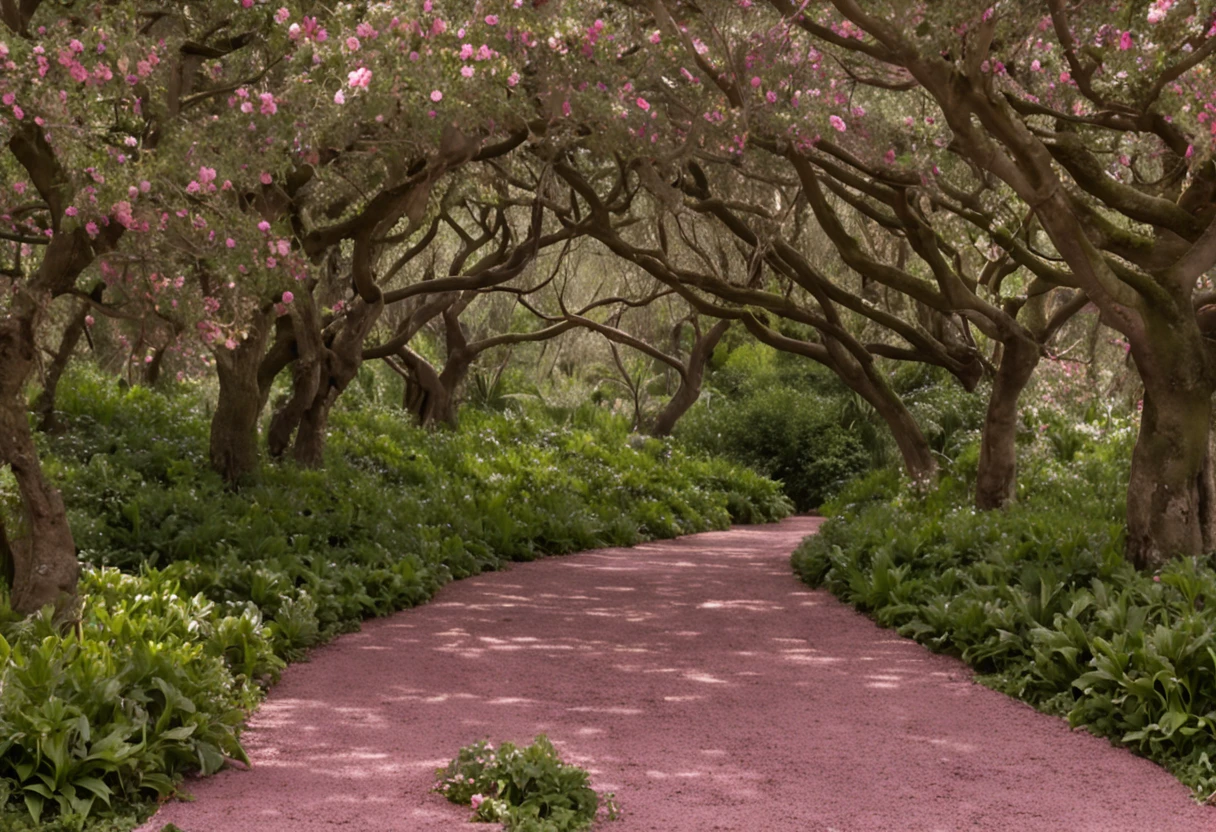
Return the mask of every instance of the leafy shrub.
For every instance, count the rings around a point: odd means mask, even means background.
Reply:
[[[245,759],[237,737],[246,714],[261,698],[257,681],[270,682],[282,667],[254,607],[236,615],[223,615],[203,595],[183,596],[179,583],[155,573],[140,578],[106,569],[86,571],[80,589],[88,598],[79,633],[64,634],[47,613],[4,626],[0,639],[0,796],[23,803],[36,825],[52,806],[60,818],[87,818],[97,806],[169,794],[184,771],[215,772],[227,758]]]
[[[370,402],[334,413],[325,470],[266,464],[247,488],[231,492],[207,466],[207,404],[200,392],[186,386],[167,394],[120,387],[96,373],[76,369],[61,385],[64,433],[42,439],[46,470],[62,490],[85,569],[81,590],[86,597],[80,636],[59,633],[44,617],[20,624],[0,610],[0,818],[15,816],[65,829],[127,811],[141,800],[167,795],[185,771],[214,772],[227,758],[243,758],[238,736],[246,715],[284,665],[335,634],[357,629],[361,620],[425,602],[445,583],[519,560],[724,527],[733,520],[760,522],[780,519],[791,510],[777,483],[721,460],[692,458],[669,441],[632,441],[622,421],[588,413],[563,429],[535,418],[469,412],[460,431],[428,432],[410,426],[403,414]]]
[[[474,821],[501,822],[508,832],[572,832],[589,828],[595,822],[602,798],[591,788],[588,773],[581,768],[563,762],[548,739],[542,734],[530,746],[519,748],[505,742],[496,749],[483,740],[461,749],[447,767],[437,770],[438,781],[435,789],[453,803],[472,806]],[[612,793],[603,797],[605,815],[614,820],[618,811]]]
[[[841,424],[839,404],[811,392],[782,385],[754,391],[742,398],[726,400],[715,399],[707,406],[697,408],[687,414],[677,427],[677,435],[684,444],[712,455],[730,458],[782,482],[786,493],[799,510],[813,510],[849,479],[866,469],[871,459],[867,449],[849,427]]]
[[[892,379],[892,388],[903,398],[905,405],[921,428],[930,447],[947,462],[952,462],[977,441],[983,425],[988,394],[985,384],[973,393],[966,392],[959,383],[941,368],[915,363],[904,363],[899,365]]]
[[[793,568],[806,583],[826,588],[888,626],[936,650],[957,654],[981,674],[981,681],[1157,760],[1204,797],[1216,787],[1216,571],[1211,561],[1179,560],[1152,576],[1136,572],[1123,558],[1123,526],[1118,493],[1126,488],[1126,459],[1132,433],[1124,427],[1095,436],[1082,428],[1083,441],[1067,455],[1073,463],[1065,468],[1049,430],[1025,449],[1019,503],[1003,511],[979,513],[967,506],[968,492],[948,471],[941,487],[923,496],[906,489],[894,493],[878,478],[841,494],[834,517],[792,555]]]

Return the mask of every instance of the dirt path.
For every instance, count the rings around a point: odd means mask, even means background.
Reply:
[[[742,527],[665,542],[542,561],[451,584],[426,606],[377,621],[316,651],[311,662],[289,667],[246,734],[254,768],[187,784],[197,802],[168,804],[143,830],[151,832],[171,821],[187,832],[304,832],[339,829],[355,832],[418,832],[490,829],[464,824],[469,812],[429,792],[434,772],[461,746],[482,737],[523,742],[545,731],[568,758],[590,768],[596,788],[614,790],[626,814],[604,832],[981,830],[1216,831],[1216,811],[1193,804],[1187,790],[1157,766],[971,682],[967,668],[880,628],[823,592],[812,591],[791,577],[787,555],[819,521],[796,517],[774,527]]]

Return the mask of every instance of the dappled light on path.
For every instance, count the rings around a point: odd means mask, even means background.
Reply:
[[[290,832],[331,829],[419,832],[466,829],[467,811],[429,792],[436,768],[476,738],[525,743],[546,732],[567,759],[590,769],[596,789],[616,791],[625,816],[610,832],[732,830],[1155,830],[1216,829],[1216,812],[1193,804],[1186,789],[1154,765],[971,682],[967,668],[884,630],[820,592],[811,591],[791,577],[787,555],[819,521],[796,517],[774,527],[752,527],[532,563],[449,585],[427,606],[383,619],[314,652],[311,663],[292,666],[253,719],[247,738],[253,769],[186,784],[197,802],[167,805],[146,829],[173,822],[187,832]]]

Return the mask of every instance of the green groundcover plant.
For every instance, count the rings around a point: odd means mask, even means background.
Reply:
[[[977,512],[969,506],[968,476],[975,449],[965,452],[932,492],[918,493],[900,483],[897,476],[883,471],[853,483],[827,509],[833,517],[792,555],[796,573],[811,586],[821,586],[903,634],[937,650],[958,655],[978,671],[981,682],[1127,746],[1165,766],[1204,799],[1216,790],[1216,574],[1211,559],[1178,559],[1156,574],[1139,574],[1124,560],[1121,492],[1127,487],[1126,461],[1133,434],[1129,428],[1045,423],[1035,441],[1024,443],[1019,503],[1002,512]]]
[[[791,509],[777,484],[724,461],[689,458],[670,442],[632,438],[625,423],[588,408],[561,424],[535,415],[467,413],[458,431],[429,432],[413,428],[401,412],[358,401],[335,413],[326,466],[321,471],[268,463],[238,491],[227,488],[208,468],[206,398],[188,386],[164,395],[141,388],[124,389],[99,374],[80,370],[64,383],[59,399],[65,431],[43,439],[46,469],[64,493],[82,560],[83,621],[67,633],[45,615],[20,622],[0,596],[0,829],[128,829],[153,800],[171,795],[185,772],[213,773],[229,759],[243,760],[240,727],[284,665],[335,634],[357,629],[361,620],[423,603],[448,581],[537,557],[726,527],[731,521],[766,522],[785,516]],[[11,499],[11,483],[0,478],[0,501]]]
[[[435,790],[454,803],[472,807],[474,821],[499,822],[509,832],[575,832],[589,828],[601,814],[608,819],[616,819],[619,810],[611,793],[601,796],[591,788],[588,773],[579,767],[563,762],[547,737],[541,734],[530,746],[519,748],[508,742],[495,747],[483,740],[461,749],[456,757],[444,768],[438,770]]]

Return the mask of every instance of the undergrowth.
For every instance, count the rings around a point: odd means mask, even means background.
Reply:
[[[564,426],[517,415],[466,413],[459,431],[427,432],[410,426],[402,413],[365,404],[335,411],[324,470],[266,463],[240,490],[229,490],[207,466],[208,412],[202,396],[187,388],[165,395],[141,388],[123,389],[99,374],[78,370],[60,389],[64,432],[43,440],[46,472],[63,492],[82,560],[83,622],[66,634],[45,616],[19,622],[0,597],[0,828],[57,830],[128,828],[150,800],[171,795],[184,772],[214,773],[228,758],[243,759],[239,736],[245,718],[286,662],[300,660],[310,647],[359,626],[359,621],[425,602],[446,582],[544,555],[636,542],[786,516],[791,508],[776,483],[726,462],[689,458],[670,442],[634,439],[620,421],[587,409]]]

